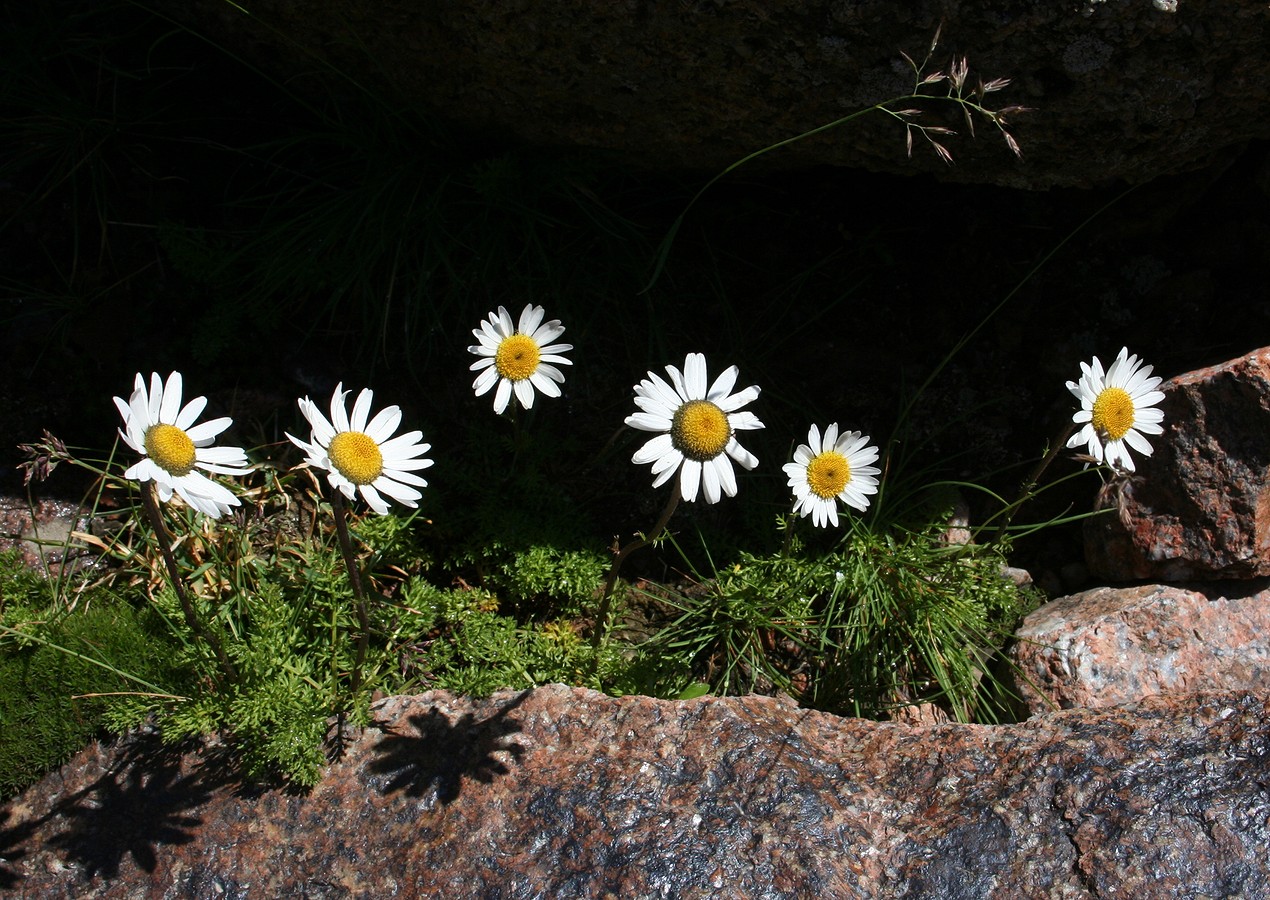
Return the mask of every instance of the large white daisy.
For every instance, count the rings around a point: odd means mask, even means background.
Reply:
[[[1094,357],[1091,364],[1081,363],[1082,375],[1078,382],[1067,382],[1066,386],[1081,402],[1081,407],[1073,416],[1073,421],[1084,426],[1072,436],[1066,446],[1071,449],[1086,444],[1090,456],[1110,466],[1132,472],[1135,468],[1129,448],[1149,457],[1154,450],[1143,434],[1162,434],[1163,411],[1152,408],[1165,398],[1158,388],[1163,379],[1151,376],[1152,367],[1142,365],[1137,356],[1129,354],[1123,347],[1105,374],[1098,357]]]
[[[854,430],[840,435],[837,423],[831,423],[822,436],[816,424],[810,427],[807,444],[799,445],[794,454],[794,461],[783,466],[796,500],[793,512],[804,517],[811,514],[815,526],[838,525],[837,504],[838,499],[862,512],[869,508],[869,495],[877,493],[879,469],[871,464],[879,460],[878,448],[869,444],[869,438]]]
[[[735,497],[737,487],[732,460],[747,470],[755,468],[759,460],[738,444],[735,432],[764,428],[763,424],[753,413],[738,411],[759,396],[760,388],[754,385],[731,394],[739,373],[737,366],[728,367],[707,389],[707,369],[704,354],[689,353],[682,373],[672,365],[665,366],[670,382],[651,372],[634,387],[639,411],[626,418],[626,424],[642,431],[661,432],[643,445],[632,457],[634,464],[652,464],[655,488],[666,483],[678,470],[682,499],[693,502],[700,488],[708,504],[717,502],[723,493]]]
[[[335,389],[330,405],[330,420],[306,397],[298,401],[300,409],[312,427],[311,441],[306,442],[287,433],[288,438],[306,453],[308,464],[328,471],[328,482],[352,500],[358,492],[377,514],[386,515],[389,508],[381,493],[409,508],[416,508],[421,492],[415,488],[428,485],[424,479],[411,473],[433,466],[433,460],[421,457],[431,445],[419,442],[423,432],[413,431],[392,438],[401,421],[402,413],[398,406],[388,406],[370,419],[373,391],[364,388],[357,397],[350,415],[346,410],[345,399],[350,392],[343,390],[341,382]]]
[[[480,343],[468,347],[468,351],[481,357],[469,367],[471,371],[482,370],[473,383],[476,396],[482,396],[497,384],[494,405],[495,412],[501,414],[506,409],[513,394],[522,407],[529,409],[533,406],[535,388],[551,398],[562,395],[558,384],[564,382],[564,375],[556,365],[571,365],[571,361],[559,354],[572,349],[572,344],[551,344],[566,331],[559,320],[544,321],[544,307],[529,304],[521,311],[518,326],[513,326],[512,317],[502,305],[472,332]]]
[[[214,439],[233,423],[231,418],[223,417],[194,425],[208,403],[201,395],[182,407],[182,375],[173,371],[164,383],[158,373],[152,373],[148,391],[142,374],[136,374],[133,393],[127,401],[117,396],[113,399],[125,422],[120,432],[126,444],[144,457],[124,472],[126,478],[140,482],[153,481],[162,502],[168,502],[175,491],[191,508],[217,519],[240,501],[230,490],[195,469],[218,474],[241,475],[249,471],[250,466],[243,450],[237,447],[213,447]]]

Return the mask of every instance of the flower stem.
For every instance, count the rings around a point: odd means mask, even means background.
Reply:
[[[361,686],[362,674],[369,639],[370,625],[365,592],[362,585],[357,561],[353,551],[351,538],[347,525],[348,512],[341,493],[338,489],[332,492],[332,503],[338,539],[354,596],[360,634],[359,633],[356,658],[351,678],[350,696],[355,698]]]
[[[163,518],[153,481],[143,483],[141,492],[144,506],[166,566],[171,584],[180,602],[187,625],[195,636],[203,640],[216,654],[223,674],[231,683],[238,680],[237,672],[216,635],[208,630],[199,619],[184,586],[173,551],[170,533]]]
[[[1006,514],[996,533],[996,540],[1000,539],[1008,529],[1014,516],[1023,504],[1032,497],[1042,475],[1066,444],[1076,427],[1075,422],[1068,422],[1049,450],[1033,469],[1022,486],[1018,497],[1007,509]]]
[[[677,484],[666,506],[657,522],[647,534],[638,537],[621,548],[614,558],[607,576],[605,586],[592,636],[592,650],[598,650],[608,630],[608,617],[611,600],[622,564],[631,553],[655,541],[666,527],[678,504],[680,496]],[[598,656],[594,662],[598,665]]]

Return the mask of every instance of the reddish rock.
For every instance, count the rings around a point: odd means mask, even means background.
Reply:
[[[1159,694],[1219,690],[1270,691],[1270,589],[1227,596],[1159,584],[1119,589],[1103,587],[1058,599],[1029,614],[1016,634],[1017,642],[1011,649],[1018,689],[1034,714],[1055,708],[1112,706]]]
[[[238,784],[223,747],[211,744],[180,753],[145,736],[87,751],[4,810],[0,880],[26,897],[915,897],[934,898],[1270,896],[1270,806],[1270,710],[1264,697],[1239,693],[1154,698],[1134,707],[1056,712],[1012,726],[909,726],[844,719],[761,697],[670,702],[554,686],[471,701],[443,693],[389,699],[376,706],[381,725],[357,737],[309,795]]]
[[[19,549],[25,564],[46,574],[56,574],[65,562],[87,563],[90,555],[85,545],[70,538],[74,531],[88,531],[90,523],[79,506],[65,501],[51,500],[30,501],[24,498],[0,496],[0,550]]]
[[[1137,475],[1118,492],[1110,492],[1103,505],[1118,505],[1120,510],[1089,520],[1085,532],[1085,552],[1092,574],[1110,581],[1152,580],[1169,582],[1251,578],[1270,575],[1270,347],[1238,359],[1173,378],[1162,386],[1165,398],[1161,405],[1166,417],[1164,435],[1151,438],[1154,454],[1137,460]]]

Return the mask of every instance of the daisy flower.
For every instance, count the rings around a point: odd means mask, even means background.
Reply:
[[[501,306],[472,332],[480,343],[468,347],[469,352],[481,357],[469,367],[471,371],[482,370],[473,383],[476,396],[482,396],[497,384],[493,407],[497,414],[503,414],[513,394],[522,407],[528,409],[533,405],[535,388],[551,398],[562,395],[558,384],[564,382],[564,375],[556,365],[571,365],[571,361],[559,354],[572,349],[572,344],[551,344],[566,331],[558,319],[544,322],[544,307],[525,305],[515,328],[506,307]]]
[[[1154,408],[1165,396],[1158,388],[1162,380],[1159,376],[1151,377],[1152,367],[1142,365],[1137,356],[1129,354],[1123,347],[1105,374],[1099,359],[1094,357],[1091,364],[1081,363],[1082,375],[1078,382],[1067,382],[1066,386],[1081,402],[1081,407],[1073,416],[1073,422],[1084,426],[1067,442],[1068,449],[1087,444],[1089,455],[1110,466],[1132,472],[1136,468],[1129,453],[1130,448],[1147,457],[1153,453],[1152,447],[1143,434],[1162,434],[1163,411]]]
[[[694,501],[700,487],[707,503],[716,503],[723,493],[735,497],[737,488],[732,460],[747,470],[755,468],[759,460],[738,444],[735,432],[764,428],[763,424],[753,413],[737,411],[758,397],[761,388],[754,385],[732,394],[739,371],[735,365],[727,369],[707,388],[706,358],[700,353],[689,353],[682,372],[672,365],[665,366],[670,383],[652,372],[634,388],[638,411],[625,419],[627,425],[640,430],[660,433],[646,442],[632,457],[634,464],[651,464],[655,488],[667,482],[678,470],[680,477],[680,489],[683,500]]]
[[[207,405],[207,398],[199,396],[182,406],[182,375],[173,371],[164,383],[158,373],[152,373],[148,391],[142,374],[136,374],[133,393],[127,401],[117,396],[112,399],[125,421],[120,433],[127,445],[144,457],[125,471],[123,477],[140,482],[154,481],[161,501],[168,502],[175,492],[192,508],[216,519],[241,502],[230,490],[195,469],[221,474],[242,475],[251,469],[242,448],[212,446],[216,437],[233,423],[230,417],[222,417],[199,424],[194,424]]]
[[[297,402],[312,428],[311,441],[307,442],[288,434],[287,438],[307,453],[306,463],[327,470],[329,483],[351,500],[358,492],[378,515],[387,515],[388,506],[381,493],[412,509],[422,494],[416,487],[426,487],[427,481],[411,472],[431,467],[434,462],[421,456],[430,449],[430,444],[418,442],[423,432],[413,431],[392,438],[401,421],[402,413],[398,406],[388,406],[370,419],[373,391],[364,388],[357,397],[350,416],[346,409],[345,399],[350,392],[343,390],[342,383],[336,386],[330,405],[330,420],[307,396]]]
[[[822,436],[816,424],[810,427],[807,444],[799,445],[794,455],[794,461],[783,466],[796,500],[793,512],[803,517],[812,515],[815,526],[838,525],[837,499],[862,512],[869,507],[869,495],[877,493],[879,469],[871,464],[878,460],[879,452],[860,431],[850,431],[839,436],[838,423],[831,423]]]

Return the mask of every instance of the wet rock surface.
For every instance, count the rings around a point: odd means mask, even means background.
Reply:
[[[1160,694],[1234,689],[1270,694],[1270,591],[1263,580],[1255,584],[1230,582],[1201,590],[1155,584],[1124,588],[1101,587],[1058,599],[1031,613],[1019,628],[1010,655],[1017,668],[1016,688],[1034,714],[1057,708],[1112,706]]]
[[[1148,579],[1173,582],[1193,580],[1240,579],[1270,576],[1270,348],[1262,348],[1239,358],[1174,377],[1162,384],[1165,434],[1152,438],[1154,454],[1139,461],[1136,476],[1120,490],[1105,497],[1104,505],[1117,507],[1114,513],[1091,519],[1085,530],[1086,559],[1094,576],[1113,581]]]
[[[839,718],[760,697],[669,702],[553,686],[473,701],[442,693],[386,699],[375,708],[379,726],[364,731],[309,795],[238,784],[223,747],[207,744],[181,753],[140,735],[113,747],[92,747],[3,811],[3,885],[30,897],[343,896],[1094,897],[1266,896],[1270,891],[1270,718],[1265,697],[1236,693],[1158,697],[1132,707],[1056,712],[1012,726],[909,726]]]

